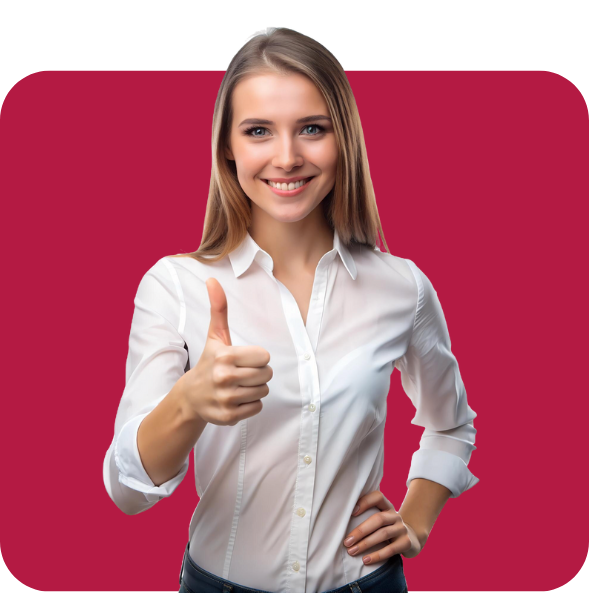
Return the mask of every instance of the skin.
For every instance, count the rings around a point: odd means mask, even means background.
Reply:
[[[317,124],[326,128],[323,133],[312,123],[296,124],[297,119],[312,115],[329,115],[328,107],[322,95],[311,81],[303,75],[295,74],[284,76],[264,74],[253,76],[240,82],[233,91],[233,119],[226,157],[235,161],[239,183],[251,201],[252,222],[249,230],[253,240],[273,258],[275,276],[296,276],[313,277],[320,258],[333,247],[333,233],[318,206],[334,186],[337,163],[337,145],[331,122],[317,120]],[[287,198],[275,195],[262,179],[302,176],[316,176],[309,187],[296,197]],[[262,124],[247,136],[243,132],[253,124],[238,125],[246,118],[262,118],[275,122],[275,125]]]
[[[373,491],[360,498],[357,504],[360,508],[352,515],[357,515],[372,507],[380,508],[380,512],[375,513],[344,537],[344,544],[348,549],[348,553],[354,556],[375,545],[380,542],[385,542],[386,546],[368,556],[363,557],[365,565],[383,560],[397,554],[401,554],[406,558],[413,558],[421,552],[436,520],[443,507],[451,495],[451,491],[441,484],[422,478],[416,478],[411,481],[404,502],[398,512],[380,490]],[[348,541],[348,537],[353,537],[355,541]]]

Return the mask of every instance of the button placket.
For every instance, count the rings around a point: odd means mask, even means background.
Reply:
[[[298,354],[301,397],[301,426],[299,446],[300,461],[297,467],[294,497],[294,511],[291,521],[288,556],[291,568],[290,575],[298,574],[292,584],[293,589],[304,587],[305,582],[310,523],[310,514],[312,507],[315,478],[319,423],[319,414],[314,413],[320,400],[319,377],[315,351],[327,288],[328,270],[335,258],[335,251],[321,259],[318,265],[308,315],[306,328],[295,299],[287,288],[280,281],[276,280],[279,286],[286,319],[295,348]]]
[[[302,577],[306,574],[306,563],[310,523],[310,517],[307,510],[312,508],[316,466],[314,462],[317,451],[318,441],[318,415],[306,412],[315,410],[318,406],[308,402],[307,409],[303,407],[301,420],[302,424],[300,447],[302,462],[298,467],[297,488],[295,495],[295,504],[298,526],[293,530],[292,551],[291,561],[297,563],[298,568],[293,567],[293,571]],[[315,357],[308,336],[302,336],[305,346],[300,361],[301,367],[300,377],[302,398],[308,393],[308,401],[318,401],[318,371]]]

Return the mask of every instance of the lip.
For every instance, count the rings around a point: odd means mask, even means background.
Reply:
[[[309,181],[302,186],[296,189],[291,191],[285,190],[279,190],[271,186],[264,180],[261,181],[272,191],[279,196],[288,197],[296,196],[302,192],[312,183],[316,176],[312,176]],[[291,182],[295,182],[292,180],[308,179],[308,177],[299,177],[288,180]]]
[[[285,178],[269,178],[266,180],[272,181],[278,183],[287,183],[294,182],[311,177],[312,176],[297,176],[299,177]]]

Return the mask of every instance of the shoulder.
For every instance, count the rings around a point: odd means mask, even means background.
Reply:
[[[137,288],[137,298],[144,300],[150,300],[163,293],[177,293],[178,276],[177,269],[174,264],[169,261],[167,257],[162,257],[150,265],[140,276]]]
[[[161,271],[165,271],[165,274],[170,277],[176,283],[182,275],[182,272],[189,270],[191,265],[198,262],[192,258],[187,256],[183,257],[179,257],[168,255],[159,259],[153,267],[157,267]]]
[[[354,257],[359,257],[361,262],[366,261],[370,266],[375,268],[379,273],[385,273],[391,277],[413,286],[417,287],[416,273],[412,266],[415,266],[412,261],[400,256],[389,253],[381,250],[377,247],[373,249],[362,245],[361,248],[354,249]]]
[[[413,286],[416,291],[420,301],[427,298],[431,298],[431,293],[436,294],[436,292],[430,280],[421,267],[416,264],[412,259],[394,256],[390,256],[395,265],[397,271],[403,275]]]
[[[434,312],[439,313],[440,306],[437,293],[430,279],[420,266],[419,266],[411,259],[394,255],[384,252],[374,250],[372,256],[380,259],[384,265],[394,271],[394,277],[398,279],[402,278],[401,283],[411,291],[412,297],[414,304],[416,318],[428,312]]]
[[[153,282],[154,280],[162,284],[168,284],[172,282],[175,274],[177,276],[177,267],[174,262],[174,258],[170,258],[169,256],[164,256],[155,261],[143,274],[141,281],[142,284],[148,282]]]

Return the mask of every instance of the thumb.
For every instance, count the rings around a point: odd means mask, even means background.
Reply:
[[[219,282],[214,278],[208,278],[206,282],[211,308],[211,317],[208,334],[209,338],[220,340],[226,345],[232,345],[229,331],[227,315],[227,300],[223,289]]]

